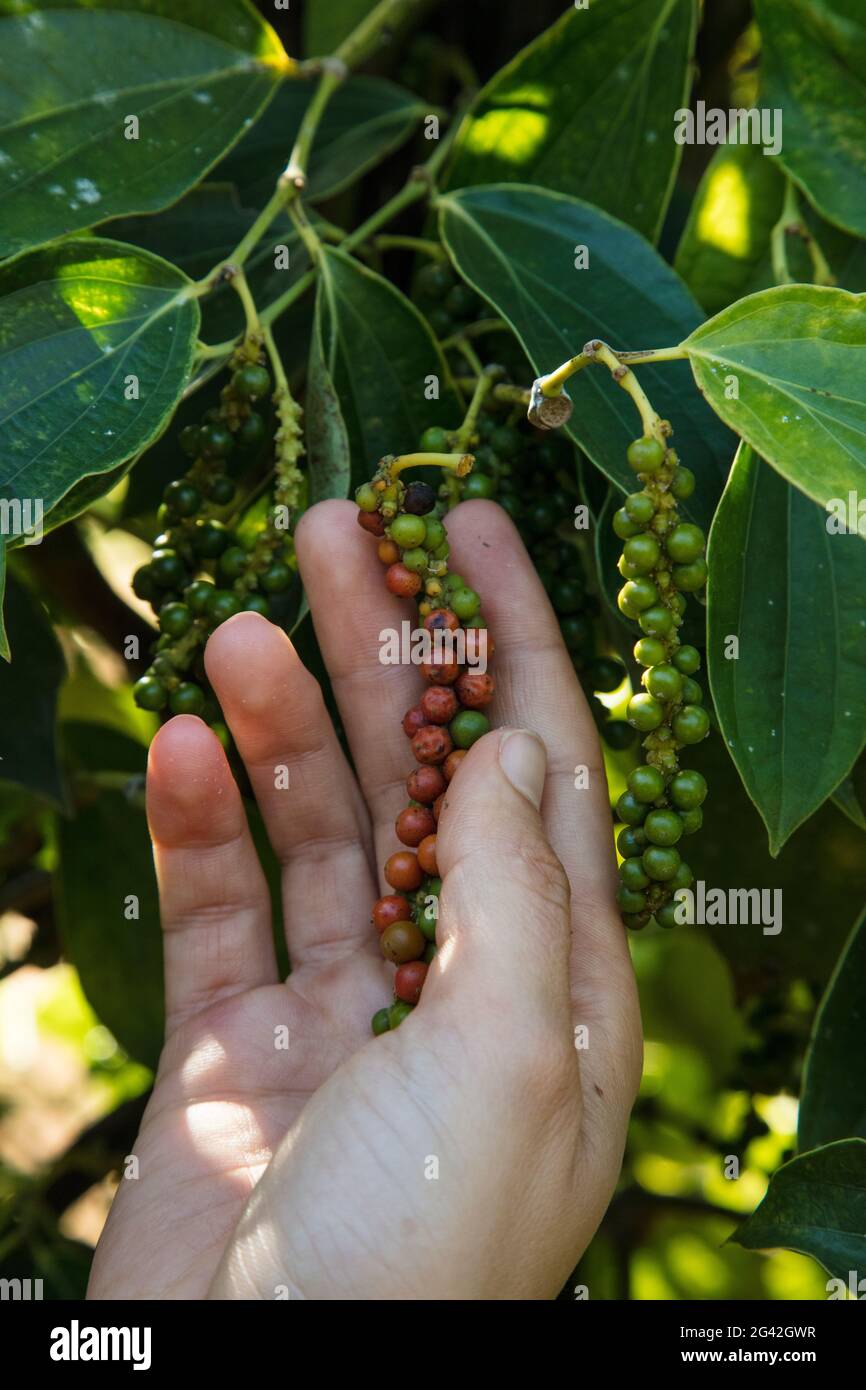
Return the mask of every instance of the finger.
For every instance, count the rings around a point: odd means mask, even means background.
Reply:
[[[486,1017],[526,1018],[532,1028],[544,1033],[550,1024],[560,1033],[560,1044],[570,1027],[569,973],[570,921],[570,891],[567,877],[547,838],[540,813],[545,784],[546,754],[542,741],[531,731],[504,728],[489,733],[474,746],[449,787],[436,838],[436,857],[442,881],[436,932],[437,950],[422,997],[423,1006],[477,1009]]]
[[[218,739],[201,720],[191,716],[179,716],[169,721],[157,734],[150,748],[147,778],[147,807],[158,881],[164,941],[167,1035],[187,1018],[226,996],[278,981],[267,885],[249,831],[241,798]]]
[[[640,1032],[636,988],[624,929],[615,903],[616,877],[611,813],[603,758],[595,724],[559,631],[558,621],[513,524],[501,508],[490,502],[471,501],[449,513],[447,521],[455,567],[482,596],[482,609],[495,641],[493,668],[498,687],[492,710],[494,722],[533,728],[542,738],[548,754],[548,771],[542,812],[552,848],[563,865],[572,888],[571,986],[576,1018],[591,1024],[598,1021],[607,1036],[608,1046],[593,1051],[607,1084],[618,1067],[632,1077],[640,1072]],[[586,768],[586,779],[576,779],[576,769]]]
[[[417,626],[417,608],[413,602],[397,599],[386,590],[374,543],[356,524],[357,508],[350,502],[328,501],[315,506],[303,516],[296,534],[297,553],[319,643],[331,680],[363,793],[373,817],[376,864],[381,864],[398,846],[393,828],[396,815],[407,804],[406,779],[415,764],[409,742],[402,728],[403,715],[419,700],[425,685],[417,667],[381,663],[381,634],[388,629],[399,631],[401,622],[409,618]]]
[[[371,862],[371,834],[364,803],[336,736],[317,681],[305,668],[284,632],[257,614],[240,614],[219,627],[207,643],[206,668],[249,774],[272,846],[283,867],[283,895],[288,949],[294,969],[353,951],[360,943],[376,945],[369,927],[369,908],[376,895]]]

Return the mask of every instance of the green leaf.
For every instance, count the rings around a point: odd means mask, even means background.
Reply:
[[[276,35],[244,0],[222,0],[217,6],[204,0],[38,0],[37,5],[4,0],[0,8],[0,50],[5,55],[0,89],[0,194],[4,204],[0,249],[4,256],[121,214],[152,211],[170,204],[195,184],[256,117],[291,65]],[[137,138],[128,117],[138,119]]]
[[[706,882],[706,891],[719,888],[727,894],[745,888],[768,894],[766,905],[770,911],[780,909],[781,930],[765,932],[762,925],[707,925],[706,930],[748,988],[750,980],[784,980],[804,978],[821,987],[830,977],[862,903],[866,898],[866,861],[861,833],[829,800],[791,836],[775,859],[769,852],[765,827],[720,736],[714,733],[701,744],[689,750],[689,764],[703,773],[711,790],[703,809],[705,832],[684,843],[684,856],[698,879]]]
[[[733,145],[720,148],[714,154],[698,188],[676,254],[674,266],[708,314],[716,313],[741,297],[775,285],[770,242],[771,233],[783,210],[784,177],[776,161],[764,156],[761,145]],[[800,211],[827,258],[839,287],[860,293],[866,290],[866,246],[823,220],[806,205]],[[799,235],[786,237],[786,253],[792,280],[808,282],[814,279],[814,268],[805,243]]]
[[[351,458],[348,434],[335,387],[327,365],[322,329],[325,291],[324,277],[319,283],[315,316],[311,337],[305,408],[307,461],[311,504],[327,498],[346,497],[351,475]]]
[[[5,621],[12,661],[0,665],[0,778],[44,795],[59,803],[65,798],[57,754],[55,728],[58,691],[65,675],[65,661],[50,624],[38,602],[21,585],[10,579],[6,593]]]
[[[866,832],[866,756],[861,756],[849,774],[840,783],[833,795],[833,801],[853,823]]]
[[[62,819],[59,828],[59,867],[56,883],[56,901],[64,949],[78,971],[86,997],[97,1015],[132,1056],[152,1068],[156,1067],[163,1040],[163,985],[162,946],[157,889],[150,842],[140,792],[130,795],[114,790],[98,790],[82,798],[74,819]],[[141,745],[101,726],[64,726],[64,739],[78,768],[96,774],[108,771],[137,773],[143,780],[147,752]],[[139,918],[128,920],[124,913],[131,895],[138,897]]]
[[[850,770],[863,747],[866,724],[866,548],[856,535],[828,535],[826,513],[760,460],[748,445],[741,445],[715,517],[709,543],[708,626],[709,677],[720,727],[746,788],[766,824],[772,854],[776,854],[794,830],[818,808]],[[725,646],[732,635],[739,641],[738,655],[733,659]]]
[[[353,77],[337,90],[329,101],[317,130],[311,154],[305,197],[307,201],[330,197],[357,181],[364,173],[405,142],[428,109],[415,95],[381,78]],[[317,85],[315,80],[297,80],[283,85],[261,120],[256,123],[216,171],[216,177],[236,184],[243,202],[251,207],[263,205],[270,197],[292,149],[303,116]]]
[[[198,306],[189,294],[189,282],[178,270],[152,255],[112,241],[91,238],[60,243],[27,254],[0,267],[0,418],[6,442],[0,462],[0,496],[40,503],[46,514],[81,478],[110,472],[157,436],[179,400],[191,366],[199,324]],[[137,378],[138,399],[127,399],[131,377]]]
[[[866,490],[866,298],[840,290],[809,285],[790,285],[764,291],[737,302],[694,331],[684,342],[698,386],[720,417],[796,487],[823,504]]]
[[[837,1140],[856,1137],[866,1140],[866,1082],[862,1069],[856,1062],[862,1054],[864,1027],[866,1023],[866,914],[864,910],[857,922],[824,996],[815,1020],[811,1045],[806,1060],[799,1111],[798,1145],[803,1152]]]
[[[580,201],[557,193],[514,185],[462,190],[439,198],[442,236],[459,270],[511,325],[538,374],[547,373],[578,352],[589,338],[600,337],[617,349],[659,347],[677,344],[701,314],[677,276],[637,232]],[[657,410],[673,423],[678,453],[698,477],[698,487],[683,511],[707,528],[733,452],[733,441],[693,388],[683,362],[640,366],[640,380]],[[573,378],[568,387],[575,408],[567,431],[621,492],[634,490],[634,476],[624,460],[628,444],[641,430],[633,404],[604,369],[592,366]],[[589,247],[589,269],[575,270],[575,246]]]
[[[866,1250],[866,1142],[859,1139],[847,1139],[806,1153],[785,1164],[773,1175],[767,1194],[757,1209],[729,1239],[748,1249],[788,1248],[813,1257],[833,1276],[847,1282],[850,1271],[862,1269]]]
[[[365,482],[383,455],[413,450],[424,430],[432,424],[454,428],[463,416],[444,358],[424,319],[407,299],[387,281],[337,250],[326,249],[321,260],[320,325],[324,364],[342,408],[351,453],[353,482]],[[439,399],[427,399],[427,392],[437,389]]]
[[[696,21],[694,0],[595,0],[588,9],[572,7],[493,77],[477,97],[459,131],[446,185],[450,188],[512,180],[568,193],[579,190],[583,198],[637,228],[652,241],[658,237],[683,148],[673,140],[675,112],[687,104]]]
[[[303,21],[304,51],[308,57],[330,55],[361,21],[365,19],[371,8],[372,0],[305,0]]]
[[[781,110],[784,136],[778,160],[824,216],[858,236],[866,236],[866,146],[862,137],[866,110],[866,17],[860,0],[757,0],[756,13],[761,33],[761,107]]]

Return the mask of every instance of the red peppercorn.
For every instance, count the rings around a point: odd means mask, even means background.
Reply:
[[[428,631],[443,630],[456,631],[460,626],[460,621],[456,614],[449,609],[435,608],[425,617],[424,626]]]
[[[380,946],[384,956],[395,963],[399,964],[418,959],[426,948],[426,940],[418,926],[413,921],[398,921],[387,927],[380,937]]]
[[[453,743],[450,735],[446,729],[437,725],[426,725],[415,734],[412,740],[412,746],[414,754],[418,762],[424,764],[437,764],[443,762],[453,748]]]
[[[417,1004],[422,990],[428,967],[422,960],[414,960],[399,966],[395,973],[394,982],[394,991],[397,998],[407,1003]]]
[[[430,765],[426,765],[417,768],[410,774],[407,780],[407,791],[410,799],[425,804],[431,804],[444,791],[446,784],[446,778],[440,768]]]
[[[458,700],[452,689],[447,686],[431,686],[424,693],[420,702],[420,707],[429,723],[444,725],[450,722],[459,708]]]
[[[413,572],[401,563],[391,564],[386,573],[385,578],[386,586],[390,592],[400,597],[413,597],[419,592],[422,586],[422,580],[420,575]]]
[[[378,511],[374,512],[366,512],[359,509],[357,516],[357,522],[364,530],[377,537],[381,537],[385,535],[385,524],[384,520]]]
[[[418,862],[426,874],[432,876],[438,876],[439,872],[436,857],[436,833],[430,833],[419,843],[417,851]]]
[[[461,703],[469,709],[481,709],[487,706],[493,698],[495,686],[493,678],[490,674],[465,671],[458,679],[455,686],[455,690]]]
[[[401,892],[410,892],[416,890],[420,885],[424,876],[417,860],[417,856],[408,850],[394,852],[389,858],[384,867],[384,877],[391,886]]]
[[[446,781],[450,782],[458,769],[462,761],[467,755],[468,750],[462,749],[457,749],[450,753],[443,766],[443,770]]]
[[[404,844],[413,847],[417,846],[434,831],[435,825],[432,813],[428,808],[410,806],[401,811],[396,820],[395,828],[398,839]]]
[[[391,566],[399,561],[401,552],[399,548],[394,542],[389,539],[384,539],[378,543],[377,552],[379,560],[386,566]]]
[[[402,726],[408,738],[412,738],[421,728],[426,726],[429,723],[419,703],[419,705],[412,708],[405,714],[402,722]]]
[[[438,824],[441,812],[445,802],[445,795],[443,792],[436,800],[433,805],[433,814],[435,822]]]
[[[401,895],[392,894],[384,896],[377,900],[372,909],[372,922],[377,931],[381,933],[391,923],[408,919],[411,915],[411,907],[408,899]]]
[[[423,676],[429,683],[437,685],[453,685],[460,673],[460,666],[455,662],[442,659],[429,662],[422,662],[421,669]]]

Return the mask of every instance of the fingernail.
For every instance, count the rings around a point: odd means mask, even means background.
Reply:
[[[540,738],[529,730],[517,729],[506,733],[500,742],[499,753],[500,766],[515,789],[528,799],[536,809],[540,809],[543,794],[546,769],[546,750]]]

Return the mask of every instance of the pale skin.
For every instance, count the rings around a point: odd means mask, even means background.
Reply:
[[[356,771],[342,753],[316,683],[283,633],[256,614],[241,614],[220,627],[207,645],[207,666],[279,859],[291,977],[279,982],[268,893],[224,751],[206,724],[186,715],[167,722],[151,746],[147,793],[165,936],[166,1040],[154,1089],[135,1147],[140,1177],[122,1181],[95,1258],[88,1296],[99,1299],[548,1299],[556,1296],[604,1215],[619,1174],[628,1117],[640,1077],[641,1035],[635,981],[614,897],[616,882],[609,804],[596,730],[543,590],[509,518],[490,502],[466,502],[447,518],[454,568],[478,589],[496,644],[494,730],[472,748],[449,789],[436,844],[443,882],[435,959],[418,1008],[396,1031],[373,1039],[369,1018],[392,998],[393,967],[383,961],[369,909],[385,886],[380,867],[398,845],[393,829],[413,760],[400,720],[424,688],[417,667],[379,664],[379,632],[411,615],[411,606],[386,593],[374,542],[357,526],[353,504],[328,501],[308,511],[297,529],[298,559]],[[275,787],[275,768],[289,768],[289,790]],[[589,787],[576,789],[574,768],[588,766]],[[575,1049],[577,1025],[588,1028],[588,1047]],[[285,1026],[289,1048],[275,1045]]]

